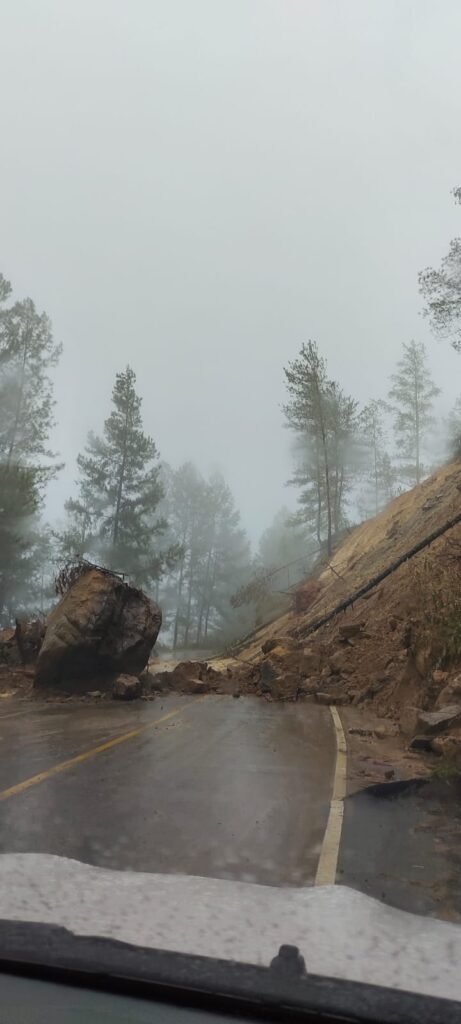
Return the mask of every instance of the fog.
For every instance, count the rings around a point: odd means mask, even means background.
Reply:
[[[384,396],[403,342],[414,338],[427,344],[430,366],[443,393],[436,406],[442,415],[461,391],[461,356],[433,339],[422,313],[416,273],[428,264],[437,265],[461,225],[461,215],[449,192],[461,182],[461,139],[459,127],[461,7],[458,2],[344,0],[78,0],[3,0],[0,42],[2,121],[0,266],[19,296],[28,295],[52,317],[55,336],[65,347],[56,375],[57,427],[52,442],[67,464],[49,490],[48,515],[58,516],[76,478],[75,458],[90,427],[98,431],[108,411],[114,376],[129,361],[136,372],[146,426],[168,463],[192,459],[204,473],[219,467],[232,488],[246,528],[255,540],[282,504],[295,506],[296,494],[284,486],[292,471],[290,444],[280,407],[285,398],[282,368],[308,338],[316,338],[335,378],[361,402]]]

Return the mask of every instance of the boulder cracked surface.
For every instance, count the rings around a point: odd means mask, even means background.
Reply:
[[[141,591],[130,586],[114,575],[92,567],[77,579],[48,617],[45,635],[38,659],[35,680],[35,686],[52,686],[68,684],[94,677],[124,674],[138,675],[145,667],[161,626],[161,609]]]

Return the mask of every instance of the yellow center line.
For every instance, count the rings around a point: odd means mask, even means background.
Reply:
[[[336,744],[336,759],[334,780],[328,820],[320,854],[315,881],[315,885],[335,885],[336,877],[344,810],[344,799],[346,795],[347,763],[347,749],[345,736],[340,717],[336,707],[330,706],[331,713],[335,730]]]
[[[15,795],[20,794],[32,787],[69,769],[130,740],[180,714],[192,705],[195,701],[187,704],[161,717],[113,738],[69,759],[56,764],[50,768],[31,777],[0,792],[0,801],[4,801]],[[199,700],[204,700],[203,696]]]

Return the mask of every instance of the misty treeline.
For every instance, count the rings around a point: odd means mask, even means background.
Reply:
[[[303,344],[297,358],[285,367],[287,399],[284,409],[287,424],[294,435],[295,470],[290,483],[299,488],[297,521],[308,526],[322,548],[329,554],[342,531],[353,522],[377,514],[384,505],[401,491],[421,481],[434,467],[429,458],[428,435],[434,429],[433,403],[440,390],[434,383],[428,369],[424,344],[413,341],[402,345],[402,355],[390,380],[386,398],[371,399],[363,408],[329,376],[326,362],[314,341]],[[453,422],[460,412],[460,401],[450,415],[450,432],[453,433]]]
[[[65,503],[61,524],[47,525],[43,515],[47,484],[63,466],[49,447],[49,438],[56,421],[51,373],[62,350],[54,341],[48,316],[38,313],[31,299],[13,303],[10,283],[1,275],[0,279],[0,622],[12,622],[17,615],[47,611],[54,598],[53,576],[64,563],[82,558],[102,564],[121,573],[161,602],[166,636],[175,647],[223,645],[254,623],[250,610],[234,608],[229,598],[251,575],[255,565],[291,557],[301,532],[285,523],[289,512],[283,513],[261,539],[262,552],[253,556],[231,492],[221,474],[215,471],[207,480],[191,462],[175,468],[161,461],[155,441],[145,433],[135,374],[129,366],[117,373],[106,418],[103,411],[77,459],[76,489]]]
[[[43,519],[47,485],[63,467],[58,455],[49,448],[56,407],[51,379],[62,350],[54,339],[48,315],[38,312],[32,299],[14,300],[10,283],[0,273],[0,623],[12,622],[17,615],[47,611],[54,599],[53,578],[64,562],[84,557],[123,573],[162,603],[166,641],[179,648],[221,646],[261,622],[278,607],[277,602],[309,568],[319,551],[330,555],[336,541],[353,522],[375,515],[394,495],[420,481],[443,459],[461,456],[461,394],[442,423],[434,421],[434,400],[440,392],[429,372],[424,344],[412,340],[403,344],[401,356],[385,389],[362,407],[330,375],[326,362],[314,340],[302,345],[297,357],[285,366],[285,419],[293,437],[294,470],[290,481],[298,490],[298,511],[294,514],[283,508],[263,534],[253,554],[230,489],[218,471],[205,478],[190,461],[176,468],[162,462],[155,441],[145,433],[135,374],[129,365],[116,374],[110,407],[99,415],[78,459],[75,489],[66,502],[61,523],[50,525]],[[435,333],[447,339],[461,353],[461,239],[455,238],[438,270],[427,268],[418,277],[425,313]],[[434,461],[434,440],[440,438],[439,451]],[[453,191],[457,202],[461,202],[461,188]]]

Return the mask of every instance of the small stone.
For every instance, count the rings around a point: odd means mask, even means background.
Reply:
[[[446,671],[444,671],[437,669],[432,672],[432,681],[436,684],[442,686],[447,680],[450,674]]]
[[[240,698],[241,697],[241,693],[239,692],[234,692],[233,694],[233,698],[236,699]]]
[[[102,696],[102,692],[99,690],[93,690],[87,692],[87,696],[94,698],[99,698]]]
[[[432,752],[432,742],[429,737],[425,736],[418,735],[413,738],[409,745],[409,750],[425,752]]]
[[[461,718],[461,705],[451,705],[432,712],[420,712],[418,718],[418,725],[425,734],[435,734],[444,731]]]
[[[395,774],[395,773],[394,769],[390,768],[385,771],[384,776],[386,780],[390,780],[394,778]]]
[[[339,632],[340,636],[347,639],[360,636],[362,634],[365,623],[361,622],[359,623],[355,623],[343,624],[339,626]]]

